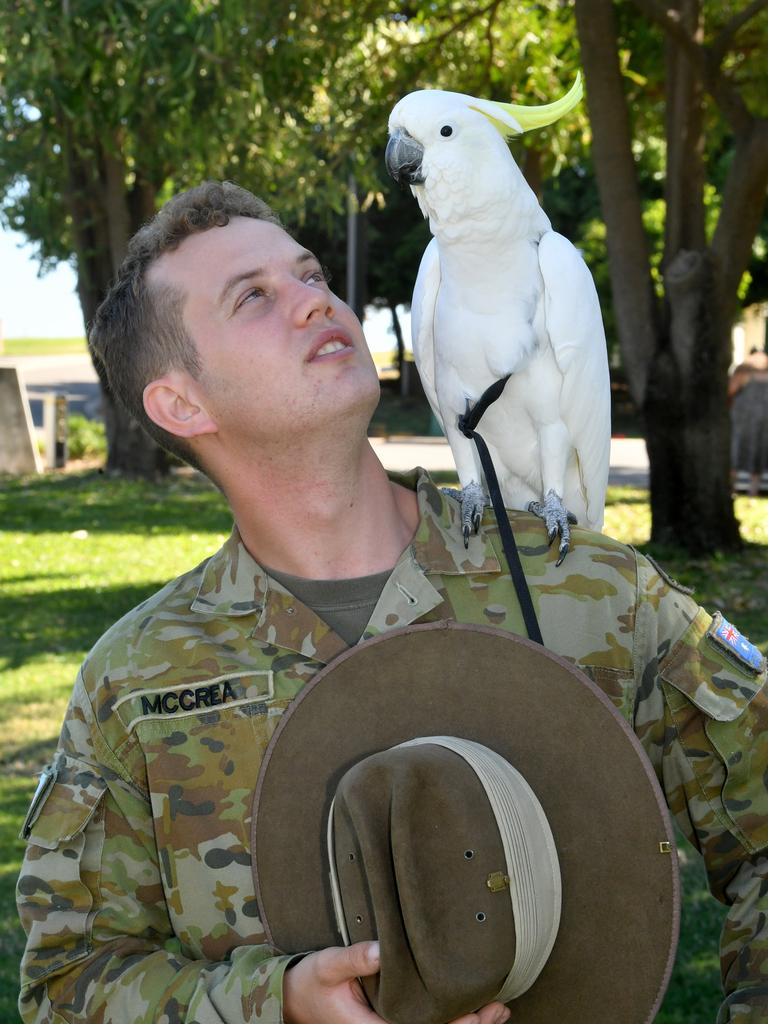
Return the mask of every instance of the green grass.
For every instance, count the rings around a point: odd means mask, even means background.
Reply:
[[[179,476],[164,485],[115,480],[95,472],[0,480],[0,558],[3,580],[0,590],[0,880],[0,1022],[18,1021],[15,1007],[18,963],[23,941],[13,908],[13,891],[23,846],[16,836],[35,783],[33,775],[52,753],[75,673],[89,647],[113,621],[172,577],[215,550],[229,531],[230,518],[220,494],[197,478]],[[736,508],[749,544],[740,556],[692,561],[677,551],[662,553],[671,574],[697,588],[698,599],[705,605],[722,608],[764,650],[768,649],[768,581],[764,570],[768,541],[768,499],[738,498]],[[683,864],[684,889],[683,936],[673,981],[658,1020],[662,1024],[692,1024],[714,1019],[718,1002],[717,938],[722,910],[706,893],[699,859],[690,853]],[[650,529],[646,492],[614,487],[608,496],[607,531],[642,547]]]
[[[6,339],[0,347],[0,355],[11,356],[32,356],[78,354],[87,354],[86,342],[84,337],[78,338],[22,338]]]

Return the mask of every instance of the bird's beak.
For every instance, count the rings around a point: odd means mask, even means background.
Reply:
[[[425,182],[421,166],[424,154],[423,147],[403,129],[396,129],[391,135],[386,146],[385,161],[388,172],[400,185],[419,185]]]

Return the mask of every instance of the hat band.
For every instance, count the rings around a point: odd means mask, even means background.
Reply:
[[[562,887],[558,858],[553,836],[541,804],[522,775],[500,755],[479,743],[456,737],[435,736],[417,738],[400,745],[405,746],[433,743],[454,751],[474,770],[486,793],[499,830],[505,856],[516,938],[516,950],[512,967],[495,999],[501,1002],[508,1002],[522,995],[534,982],[543,968],[554,945],[560,921]]]
[[[343,909],[337,871],[333,838],[333,828],[335,801],[334,795],[330,807],[327,822],[327,846],[330,868],[329,873],[332,901],[337,926],[345,946],[350,946],[351,942],[346,925],[346,921]]]
[[[553,836],[541,804],[522,775],[497,753],[480,744],[456,737],[433,736],[415,738],[393,748],[432,744],[444,747],[461,756],[477,776],[485,791],[498,828],[504,851],[516,937],[515,957],[511,968],[495,1000],[508,1002],[520,996],[533,984],[543,968],[553,948],[560,922],[562,890],[559,862]],[[345,945],[350,945],[336,869],[333,836],[334,798],[328,815],[327,836],[332,898],[337,924]]]

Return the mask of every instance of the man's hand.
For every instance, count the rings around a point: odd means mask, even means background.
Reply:
[[[334,947],[309,954],[285,972],[283,986],[283,1017],[285,1024],[384,1024],[381,1018],[371,1010],[357,978],[376,974],[380,967],[378,942],[361,942],[348,947]],[[463,1016],[450,1024],[505,1024],[511,1012],[501,1003],[494,1002],[473,1013]]]

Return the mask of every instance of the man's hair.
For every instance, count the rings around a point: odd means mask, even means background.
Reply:
[[[132,238],[116,278],[96,312],[88,333],[89,344],[104,367],[111,391],[138,422],[160,445],[198,468],[202,468],[185,441],[159,427],[148,417],[143,404],[143,392],[147,384],[173,369],[184,369],[197,379],[202,369],[194,341],[186,331],[182,315],[184,295],[179,289],[147,283],[147,271],[163,253],[175,250],[187,237],[213,228],[226,226],[232,217],[248,217],[282,226],[280,220],[267,204],[246,190],[230,182],[209,181],[173,197]]]

